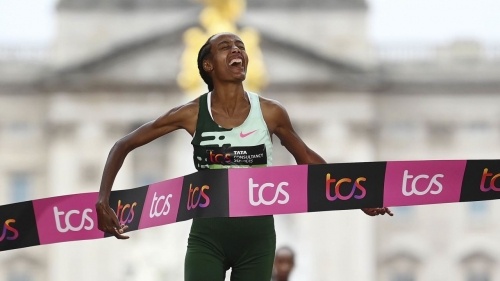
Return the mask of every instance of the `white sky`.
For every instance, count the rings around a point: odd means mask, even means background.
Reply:
[[[370,6],[369,31],[370,36],[376,43],[395,43],[399,42],[436,43],[447,42],[458,39],[472,39],[487,43],[500,43],[500,0],[367,0]]]
[[[403,43],[436,44],[462,38],[475,39],[487,43],[500,43],[500,0],[367,0],[370,6],[369,25],[369,35],[374,42],[380,44]],[[0,0],[0,45],[48,44],[55,34],[55,16],[54,7],[56,0]]]
[[[54,10],[55,0],[0,0],[0,45],[35,44],[47,44],[53,38],[55,29],[55,12]]]

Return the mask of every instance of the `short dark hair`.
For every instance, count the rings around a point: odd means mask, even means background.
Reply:
[[[283,246],[279,248],[278,248],[275,253],[276,257],[278,254],[278,252],[282,251],[289,252],[287,253],[291,254],[293,260],[295,257],[295,253],[291,247],[287,246]]]
[[[216,35],[211,35],[208,39],[204,45],[203,45],[199,51],[197,61],[199,72],[199,73],[201,77],[207,85],[209,91],[213,91],[214,87],[212,78],[211,77],[208,72],[206,72],[203,68],[203,61],[207,55],[209,55],[211,51],[211,39]]]

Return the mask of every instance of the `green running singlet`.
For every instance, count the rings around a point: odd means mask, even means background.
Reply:
[[[259,217],[223,218],[195,218],[192,223],[185,260],[185,281],[224,281],[227,269],[232,268],[231,281],[269,281],[271,278],[276,242],[273,216],[263,216]],[[270,166],[272,162],[272,144],[268,129],[263,117],[260,106],[259,95],[247,91],[251,107],[248,117],[240,126],[230,129],[225,129],[214,122],[210,109],[211,93],[200,95],[198,119],[196,129],[192,142],[194,150],[193,158],[195,166],[198,170],[207,169],[215,169]]]

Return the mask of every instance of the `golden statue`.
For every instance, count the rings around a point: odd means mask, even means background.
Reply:
[[[246,78],[244,85],[249,91],[258,92],[267,84],[265,68],[261,51],[259,47],[259,35],[257,31],[251,28],[245,28],[238,30],[236,23],[244,11],[246,6],[245,0],[197,0],[204,2],[206,6],[200,15],[199,20],[203,29],[197,27],[188,29],[184,34],[184,40],[186,48],[181,58],[181,70],[178,76],[177,81],[180,87],[188,94],[198,95],[206,89],[206,85],[199,75],[196,59],[200,48],[211,35],[222,32],[231,32],[237,34],[244,41],[246,50],[250,58]]]

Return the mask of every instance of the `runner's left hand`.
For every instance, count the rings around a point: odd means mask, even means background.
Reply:
[[[361,209],[364,213],[370,216],[372,216],[385,215],[386,213],[391,216],[393,216],[393,214],[388,208],[384,207],[382,208],[365,208]]]

